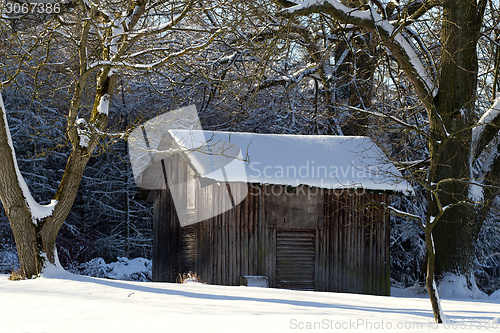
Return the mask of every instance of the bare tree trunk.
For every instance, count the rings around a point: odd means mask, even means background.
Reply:
[[[46,255],[50,263],[55,263],[56,247],[55,247],[57,235],[70,211],[76,196],[83,174],[85,168],[90,158],[90,154],[87,154],[79,148],[72,151],[67,163],[66,168],[57,192],[54,198],[58,202],[54,210],[53,214],[41,222],[42,226],[38,234],[41,248]]]
[[[476,47],[482,22],[482,15],[475,1],[445,1],[443,5],[443,13],[441,39],[442,46],[441,57],[441,73],[439,85],[439,92],[435,99],[437,117],[430,118],[431,134],[436,141],[430,143],[430,151],[431,167],[429,173],[429,183],[437,185],[442,206],[468,200],[469,186],[466,181],[471,177],[470,162],[471,132],[476,98],[478,63]],[[474,218],[474,208],[470,205],[457,205],[447,210],[434,230],[434,235],[436,254],[436,274],[440,275],[448,273],[463,274],[468,275],[471,270],[474,239],[473,234],[474,224],[480,222]],[[437,216],[438,207],[433,197],[429,195],[428,217]]]
[[[372,107],[373,87],[372,77],[375,71],[377,62],[376,49],[377,44],[375,39],[370,32],[360,29],[359,31],[353,32],[348,46],[344,41],[339,42],[336,51],[337,58],[347,51],[348,55],[345,57],[344,64],[338,66],[337,73],[343,86],[347,93],[342,99],[347,99],[349,106],[353,106],[364,110],[368,110]],[[343,135],[367,135],[368,131],[369,120],[366,113],[356,111],[352,111],[350,117],[341,127]],[[353,8],[359,8],[367,4],[367,0],[347,0],[342,2],[347,6]]]
[[[435,279],[434,269],[435,263],[435,254],[434,243],[432,237],[432,227],[428,225],[425,231],[426,244],[427,250],[427,264],[426,285],[426,289],[428,293],[431,303],[435,320],[438,323],[442,323],[442,318],[441,309],[439,301],[438,292],[436,288]]]
[[[31,215],[26,208],[17,206],[19,207],[12,208],[8,214],[6,208],[6,212],[11,226],[15,241],[20,265],[21,275],[24,277],[30,277],[39,273],[43,264],[42,259],[38,250],[39,246],[37,242],[37,235],[36,228],[31,218]]]
[[[376,44],[374,39],[368,31],[358,33],[352,40],[351,46],[340,44],[342,53],[349,48],[359,51],[354,54],[350,51],[347,59],[350,63],[347,65],[339,66],[337,73],[342,76],[341,80],[348,90],[347,95],[348,105],[352,106],[365,110],[370,110],[372,106],[373,88],[372,78],[376,68],[377,58],[375,54],[375,48]],[[350,117],[342,127],[342,131],[343,135],[353,135],[357,136],[362,135],[367,135],[368,131],[369,120],[366,113],[357,111],[352,111]]]

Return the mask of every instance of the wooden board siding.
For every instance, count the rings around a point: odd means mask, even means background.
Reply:
[[[189,271],[197,273],[202,281],[210,284],[239,285],[241,275],[262,275],[268,277],[270,287],[282,287],[386,295],[390,294],[389,259],[389,233],[387,212],[373,204],[382,202],[389,204],[390,197],[386,194],[375,194],[352,190],[323,190],[302,186],[295,188],[278,185],[239,184],[231,184],[231,191],[248,190],[247,198],[234,208],[224,213],[199,223],[180,228],[174,205],[168,190],[158,191],[155,203],[153,261],[153,280],[158,281],[175,281],[175,277]],[[197,209],[210,209],[227,199],[225,186],[214,183],[197,191],[194,203]],[[171,178],[182,182],[190,174],[177,165],[188,165],[180,159],[170,158],[168,172],[175,173]],[[294,241],[307,236],[307,245],[294,252]],[[291,260],[286,266],[282,260],[286,257]],[[295,279],[296,284],[291,283],[287,286],[285,282]],[[305,252],[308,259],[302,257]]]
[[[181,241],[182,235],[182,231],[175,211],[171,196],[168,190],[162,191],[155,191],[156,199],[154,205],[153,228],[153,248],[152,255],[153,259],[152,270],[152,281],[176,282],[181,270],[181,252],[183,249]]]
[[[329,191],[325,196],[325,227],[319,238],[318,266],[316,290],[363,293],[367,294],[390,295],[389,237],[388,214],[381,206],[374,207],[372,202],[389,204],[389,197],[384,194],[368,194],[361,195],[353,191],[341,193],[334,191]]]

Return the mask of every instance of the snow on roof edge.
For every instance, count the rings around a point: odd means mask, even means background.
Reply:
[[[241,182],[292,186],[296,187],[301,185],[329,189],[363,189],[377,191],[399,192],[409,194],[413,193],[413,188],[403,178],[401,174],[369,137],[353,136],[302,135],[284,134],[262,134],[243,132],[169,130],[169,133],[179,146],[185,149],[185,154],[201,177],[212,179],[219,182]],[[239,148],[239,155],[223,156],[216,156],[211,148],[207,151],[204,147],[214,147],[222,151],[235,146]]]

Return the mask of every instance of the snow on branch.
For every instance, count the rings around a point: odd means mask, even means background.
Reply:
[[[300,69],[293,73],[289,75],[284,74],[271,78],[263,80],[260,84],[256,83],[249,93],[250,95],[256,91],[265,89],[269,88],[273,86],[283,85],[287,85],[300,82],[303,78],[312,74],[317,71],[317,66],[312,67],[308,67]]]
[[[215,38],[224,30],[220,29],[213,34],[205,43],[200,44],[190,47],[185,48],[177,52],[172,53],[165,57],[154,62],[149,63],[145,64],[138,64],[125,61],[118,61],[102,60],[96,61],[88,65],[87,71],[91,71],[100,68],[104,67],[109,66],[113,68],[123,68],[141,70],[152,70],[166,63],[175,58],[180,57],[191,52],[202,50],[212,43]]]
[[[419,127],[408,123],[396,117],[391,115],[387,115],[380,112],[369,110],[367,110],[348,105],[341,105],[339,106],[343,107],[359,112],[378,117],[393,121],[394,122],[418,133],[427,138],[432,139],[429,135],[428,133],[427,133]]]
[[[483,115],[478,121],[476,125],[472,130],[472,148],[473,152],[472,156],[475,160],[482,152],[482,151],[488,144],[497,134],[500,128],[500,98],[497,98],[494,102],[490,109],[486,111]]]
[[[314,13],[328,13],[334,18],[346,24],[352,24],[364,28],[377,35],[381,38],[385,46],[393,53],[412,80],[420,94],[425,99],[429,99],[430,104],[430,97],[437,93],[437,85],[434,80],[421,61],[418,55],[412,46],[402,34],[388,20],[381,17],[374,6],[370,2],[368,11],[355,8],[350,8],[335,0],[306,0],[294,6],[284,9],[284,13],[291,15],[306,15]]]
[[[80,118],[78,119],[77,119],[75,124],[79,127],[77,127],[77,131],[79,138],[79,144],[82,148],[86,148],[88,147],[91,140],[91,136],[86,128],[87,124],[85,120],[86,119]]]
[[[384,203],[382,203],[386,209],[387,209],[391,212],[397,215],[417,220],[423,224],[423,218],[420,216],[403,211],[395,208],[391,206]]]

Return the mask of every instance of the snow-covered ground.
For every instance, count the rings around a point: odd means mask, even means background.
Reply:
[[[428,297],[409,296],[408,291],[394,289],[392,297],[369,296],[365,295],[299,291],[244,287],[211,286],[193,282],[178,284],[121,281],[75,275],[50,267],[41,278],[21,281],[9,281],[7,275],[0,275],[0,332],[201,332],[250,332],[254,333],[310,331],[325,332],[350,331],[403,332],[466,331],[500,331],[500,297],[491,297],[478,300],[466,299],[446,299],[441,302],[449,322],[441,325],[434,324]]]

